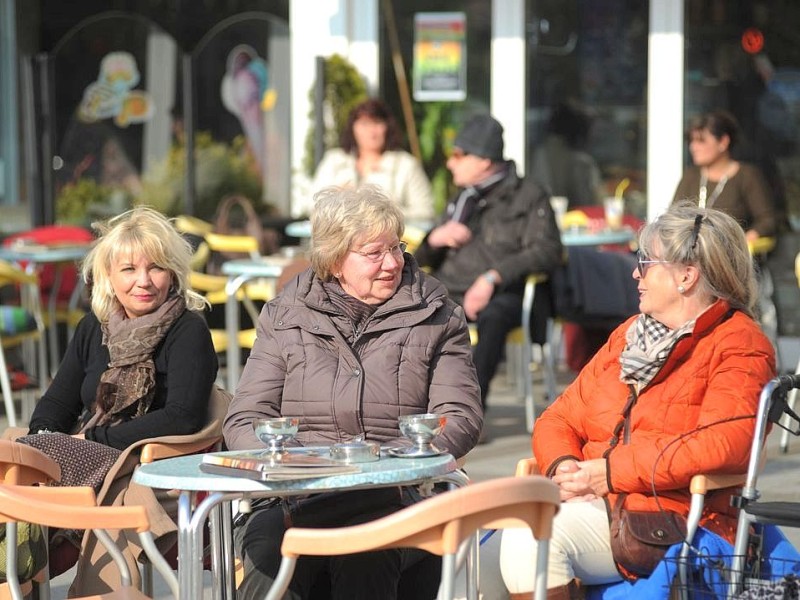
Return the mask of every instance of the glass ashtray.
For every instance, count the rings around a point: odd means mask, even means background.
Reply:
[[[371,462],[379,460],[380,456],[380,445],[375,442],[346,442],[333,444],[330,448],[330,457],[335,460],[348,464]]]

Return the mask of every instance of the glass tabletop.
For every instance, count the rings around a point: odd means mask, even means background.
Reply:
[[[407,485],[431,478],[440,478],[458,469],[455,458],[448,454],[422,458],[395,458],[382,451],[381,458],[377,461],[358,464],[360,472],[293,480],[259,481],[245,477],[231,476],[206,473],[200,469],[203,455],[191,455],[161,460],[138,467],[133,476],[133,482],[149,487],[163,489],[176,489],[185,491],[254,492],[273,491],[277,494],[296,494],[323,491],[389,486],[394,484]],[[240,454],[240,452],[232,451],[224,454]],[[302,449],[292,449],[293,452],[302,452]],[[320,452],[320,448],[306,449]]]

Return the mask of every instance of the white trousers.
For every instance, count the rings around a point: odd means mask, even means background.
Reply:
[[[553,523],[553,532],[550,544],[548,567],[548,588],[561,586],[578,577],[586,585],[606,584],[622,580],[612,558],[610,544],[610,529],[604,500],[596,500],[592,502],[580,502],[562,503]],[[534,566],[536,562],[536,547],[531,531],[527,529],[507,529],[503,531],[500,552],[500,569],[505,584],[510,593],[528,593],[534,590]]]

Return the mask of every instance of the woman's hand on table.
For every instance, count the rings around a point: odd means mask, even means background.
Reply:
[[[607,467],[605,459],[594,459],[585,461],[566,460],[559,464],[552,479],[559,487],[561,500],[565,502],[572,502],[591,501],[606,496],[608,492],[607,479]]]

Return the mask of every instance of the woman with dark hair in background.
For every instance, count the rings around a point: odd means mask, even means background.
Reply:
[[[690,123],[688,137],[693,166],[687,168],[676,190],[673,202],[693,198],[701,208],[713,208],[723,211],[735,218],[745,230],[747,239],[750,243],[761,236],[775,236],[777,221],[773,200],[768,187],[760,170],[757,166],[735,160],[730,154],[739,139],[740,132],[738,123],[733,115],[724,110],[715,110],[694,118]]]
[[[360,185],[366,183],[377,185],[392,199],[398,202],[407,221],[428,221],[434,217],[433,197],[430,183],[419,161],[412,155],[402,149],[401,134],[394,116],[386,103],[373,97],[357,105],[350,113],[346,127],[342,133],[339,147],[327,151],[317,168],[312,187],[313,194],[327,186]]]

